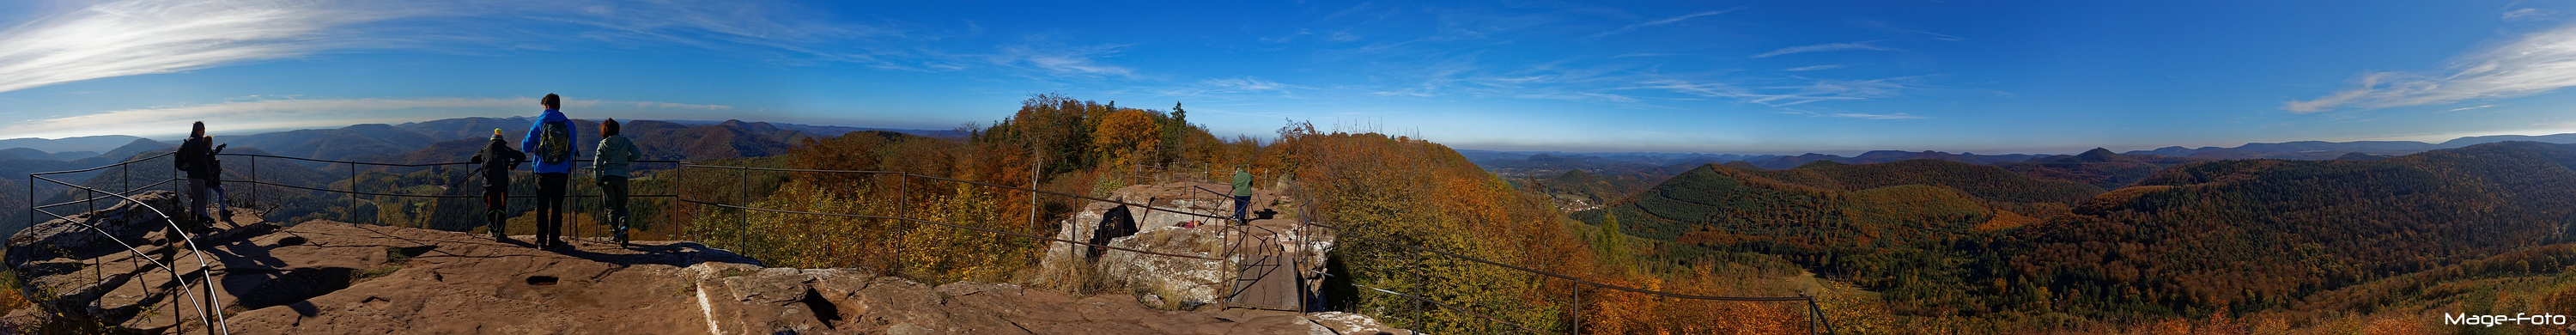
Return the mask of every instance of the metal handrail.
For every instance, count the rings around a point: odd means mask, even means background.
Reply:
[[[37,206],[31,206],[31,209],[41,209],[71,205],[112,198],[112,196],[98,196],[91,198],[60,203]],[[154,183],[138,189],[149,189],[180,180],[181,179],[167,179]]]
[[[256,154],[217,153],[217,156],[259,157],[285,159],[336,164],[351,164],[371,166],[404,167],[427,167],[453,165],[459,165],[482,164],[467,162],[427,163],[409,164],[397,163],[361,162],[353,161],[335,160]],[[684,161],[658,160],[631,160],[630,163],[687,163]],[[570,159],[566,164],[581,162],[592,162],[592,159]]]
[[[131,164],[158,158],[175,154],[175,151],[171,152],[166,152],[148,157],[134,159],[112,164],[85,169],[73,170],[31,173],[28,175],[33,176],[86,172]]]
[[[142,252],[94,225],[83,223],[81,225],[97,230],[102,236],[121,245],[162,269],[171,273],[183,293],[189,295],[191,304],[197,307],[197,311],[202,323],[208,324],[225,334],[230,334],[226,318],[220,308],[212,308],[207,305],[220,305],[220,298],[213,295],[214,290],[209,263],[204,258],[204,253],[189,234],[164,212],[141,201],[118,193],[101,191],[94,188],[64,182],[32,174],[29,178],[55,183],[90,192],[107,194],[150,210],[170,227],[180,241],[186,243],[191,254],[200,263],[198,271],[203,278],[200,283],[207,286],[203,302],[197,299],[198,293],[185,282],[184,276],[174,268],[154,260],[149,259],[149,255]],[[30,209],[69,222],[68,218],[57,214]],[[141,160],[134,160],[109,166],[130,164]],[[212,321],[207,319],[210,310],[213,315]],[[108,167],[103,166],[92,170]]]

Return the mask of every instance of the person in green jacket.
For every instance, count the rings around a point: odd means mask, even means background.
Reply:
[[[631,141],[620,134],[620,124],[614,119],[603,121],[600,127],[603,138],[595,148],[596,157],[592,171],[605,199],[605,204],[610,214],[610,222],[614,225],[613,240],[623,246],[628,241],[627,234],[629,226],[626,202],[629,194],[628,181],[631,162],[641,158],[639,151]]]
[[[1233,218],[1239,223],[1245,222],[1246,215],[1246,211],[1251,200],[1252,192],[1251,184],[1253,179],[1252,175],[1238,168],[1233,179],[1233,188],[1232,195],[1235,201]]]

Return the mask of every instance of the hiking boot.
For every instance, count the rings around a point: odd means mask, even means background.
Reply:
[[[626,224],[627,218],[623,217],[619,217],[612,220],[617,224],[612,233],[612,240],[622,248],[627,246],[629,241],[628,236],[628,232],[629,228]]]

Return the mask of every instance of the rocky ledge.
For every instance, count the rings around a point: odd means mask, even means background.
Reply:
[[[767,268],[757,261],[692,242],[639,242],[628,248],[586,239],[568,250],[539,251],[519,242],[499,242],[465,233],[320,221],[283,226],[263,222],[246,212],[195,236],[201,254],[165,238],[173,231],[142,208],[129,204],[36,226],[10,238],[6,265],[23,279],[19,289],[41,308],[13,312],[0,331],[29,326],[30,322],[100,324],[117,330],[150,333],[203,333],[191,297],[150,259],[179,269],[190,286],[205,287],[197,280],[211,275],[213,295],[232,334],[534,333],[555,334],[1066,334],[1070,333],[1163,334],[1347,334],[1402,333],[1362,316],[1343,313],[1301,313],[1238,309],[1196,312],[1151,310],[1129,295],[1075,296],[1005,284],[963,282],[935,286],[849,269]],[[136,197],[156,208],[178,208],[177,197],[161,191]],[[197,272],[199,255],[208,261],[207,272]]]

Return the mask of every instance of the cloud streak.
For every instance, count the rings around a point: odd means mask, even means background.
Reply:
[[[2354,77],[2349,88],[2309,100],[2286,101],[2280,108],[2291,113],[2305,114],[2349,108],[2372,109],[2445,104],[2471,100],[2488,100],[2521,97],[2551,92],[2564,87],[2576,86],[2576,25],[2567,25],[2523,36],[2511,42],[2455,57],[2449,66],[2432,74],[2397,72],[2369,72]]]
[[[1900,112],[1899,113],[1885,114],[1847,113],[1826,114],[1825,116],[1844,118],[1854,118],[1876,120],[1897,120],[1926,119],[1930,117],[1913,115]]]
[[[68,13],[44,17],[0,34],[0,93],[60,83],[111,77],[176,72],[241,62],[293,57],[342,45],[330,40],[336,27],[383,18],[369,13],[355,13],[286,2],[198,2],[120,1],[94,5]]]
[[[1800,67],[1785,69],[1783,71],[1797,72],[1836,69],[1845,67],[1845,65],[1839,64],[1829,64],[1825,65],[1819,65]]]
[[[1723,14],[1734,10],[1730,9],[1728,10],[1706,11],[1650,21],[1628,25],[1617,29],[1593,35],[1593,37],[1599,37],[1629,32],[1648,27],[1672,24],[1699,17]]]
[[[1765,58],[1784,55],[1803,53],[1854,50],[1887,51],[1894,49],[1870,45],[1878,41],[1866,41],[1862,42],[1836,43],[1789,47],[1751,56],[1751,58]]]
[[[889,59],[921,57],[916,53],[869,47],[868,39],[904,35],[903,31],[853,22],[827,22],[790,6],[764,2],[718,3],[606,0],[587,1],[419,3],[411,2],[268,0],[215,1],[127,0],[106,2],[44,16],[0,32],[0,92],[102,78],[179,72],[251,62],[296,58],[331,52],[405,49],[469,53],[482,48],[547,48],[569,37],[605,42],[670,45],[726,51],[785,63],[846,62],[896,68],[920,68]],[[1047,69],[1098,72],[1119,69],[1059,59],[1031,58],[1031,62]]]

